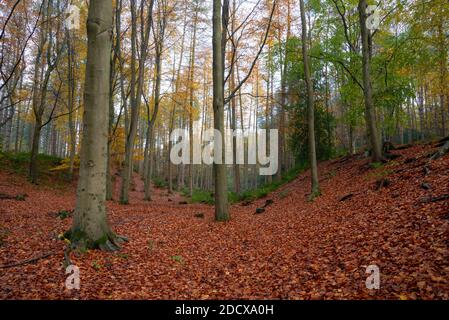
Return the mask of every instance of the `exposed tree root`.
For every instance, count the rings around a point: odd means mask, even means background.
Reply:
[[[430,160],[435,160],[443,156],[449,152],[449,141],[446,141],[442,147],[436,152],[431,156]]]
[[[100,250],[110,252],[117,251],[121,249],[121,244],[125,243],[123,242],[128,242],[128,240],[126,237],[113,234],[109,235],[108,239],[104,242],[103,243],[99,243],[98,246]]]
[[[82,250],[91,249],[99,249],[103,251],[117,251],[121,249],[121,244],[128,241],[127,237],[117,235],[111,231],[107,232],[101,237],[95,240],[88,236],[85,232],[79,230],[73,231],[74,230],[69,230],[64,234],[64,238],[70,240],[70,247],[72,251],[78,249]]]
[[[309,202],[313,202],[315,199],[321,195],[321,191],[319,190],[315,190],[317,191],[313,191],[310,195],[309,193],[308,200]]]

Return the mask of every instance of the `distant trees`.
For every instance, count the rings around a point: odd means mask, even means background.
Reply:
[[[146,6],[144,1],[142,1],[140,7],[138,16],[137,6],[137,1],[131,1],[131,57],[130,74],[131,78],[130,83],[130,103],[131,113],[129,129],[126,142],[125,157],[122,173],[122,181],[120,199],[121,204],[127,204],[129,201],[129,191],[130,181],[132,177],[133,165],[134,144],[136,137],[143,91],[145,71],[144,73],[151,29],[153,25],[153,7],[154,1],[150,0]],[[140,17],[141,29],[141,39],[139,54],[137,52],[138,41],[137,36],[138,28],[137,30],[138,17]],[[138,69],[135,68],[138,60]],[[146,198],[148,196],[146,191]]]
[[[377,6],[380,23],[377,29],[369,30],[365,21],[372,18],[366,10],[367,1],[336,0],[328,1],[282,0],[261,0],[249,5],[241,0],[214,0],[210,8],[204,0],[118,0],[112,2],[111,22],[112,40],[110,53],[103,58],[110,63],[108,109],[107,200],[117,198],[123,205],[130,202],[130,192],[140,185],[133,177],[137,171],[143,182],[142,199],[151,200],[153,187],[167,187],[169,193],[177,191],[189,196],[205,195],[216,204],[216,220],[230,220],[229,203],[268,183],[280,183],[291,169],[310,167],[312,172],[312,197],[320,193],[317,161],[348,153],[364,152],[371,154],[372,161],[383,161],[382,142],[405,143],[433,139],[447,134],[449,126],[448,49],[446,38],[448,8],[444,0],[426,1],[414,0],[404,5],[386,1]],[[7,0],[0,3],[0,142],[1,152],[25,152],[30,155],[29,173],[30,181],[39,182],[39,152],[63,158],[55,170],[64,173],[65,178],[77,177],[81,144],[86,133],[81,116],[88,107],[80,92],[88,88],[84,71],[86,64],[86,1],[70,2],[80,8],[81,25],[78,30],[67,30],[63,24],[68,0],[19,1]],[[222,132],[228,129],[245,131],[244,150],[250,143],[251,137],[262,129],[279,129],[279,170],[275,176],[260,176],[258,170],[262,164],[248,164],[249,154],[244,151],[245,165],[236,164],[238,147],[236,138],[220,142],[230,148],[235,164],[172,164],[169,157],[175,142],[169,134],[179,127],[190,139],[190,159],[195,141],[204,147],[204,131],[212,126]]]
[[[53,19],[52,14],[61,14],[61,8],[51,0],[43,0],[43,24],[39,31],[39,37],[36,57],[34,63],[32,108],[35,120],[32,138],[29,172],[29,177],[32,183],[37,183],[37,159],[42,128],[52,120],[53,114],[56,107],[60,92],[60,85],[57,90],[54,87],[52,91],[55,96],[55,102],[48,118],[48,120],[44,120],[44,114],[47,109],[49,85],[51,85],[51,77],[56,69],[60,60],[64,46],[61,36],[62,23],[62,19]]]
[[[152,148],[154,140],[153,133],[154,135],[154,128],[158,114],[161,100],[162,62],[163,64],[162,58],[166,33],[168,15],[169,13],[166,1],[160,1],[158,8],[157,15],[156,26],[153,31],[154,35],[155,56],[154,77],[155,75],[154,94],[154,107],[152,112],[147,104],[147,129],[144,156],[144,200],[151,200],[151,178],[153,166],[150,160],[153,154],[153,150]]]

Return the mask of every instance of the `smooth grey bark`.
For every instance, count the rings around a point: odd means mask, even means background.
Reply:
[[[136,98],[135,94],[136,88],[136,57],[137,35],[137,18],[136,1],[131,1],[131,72],[130,88],[131,94],[130,101],[131,111],[131,115],[129,127],[129,131],[127,135],[125,147],[125,157],[121,176],[122,180],[120,192],[120,204],[129,204],[129,192],[130,182],[132,178],[133,166],[133,152],[135,139],[137,131],[137,126],[139,113],[139,109],[136,103]]]
[[[122,182],[120,198],[120,203],[125,204],[129,203],[129,190],[133,169],[133,154],[138,122],[141,100],[143,91],[145,64],[148,48],[150,33],[153,21],[152,17],[154,1],[151,0],[147,6],[147,13],[146,22],[144,22],[144,4],[142,1],[140,9],[141,25],[142,30],[140,48],[140,57],[138,65],[138,72],[136,78],[137,42],[137,11],[135,1],[131,1],[131,76],[131,81],[130,85],[131,89],[131,113],[130,126],[125,147],[125,159],[122,174]]]
[[[376,117],[372,93],[372,88],[370,70],[370,59],[369,30],[367,29],[366,22],[367,18],[366,9],[367,5],[366,0],[360,0],[358,4],[359,19],[360,25],[362,45],[362,63],[363,83],[363,87],[365,107],[365,115],[367,128],[372,150],[372,160],[375,162],[379,162],[383,160],[380,140],[376,124]]]
[[[114,178],[112,172],[112,163],[111,158],[112,154],[111,150],[115,131],[114,126],[114,100],[115,92],[114,92],[117,79],[116,65],[118,61],[120,64],[121,54],[121,22],[122,4],[122,0],[119,0],[116,5],[114,16],[115,24],[115,42],[113,43],[112,56],[110,61],[111,65],[110,78],[109,109],[109,126],[107,168],[107,187],[106,200],[112,200],[114,196]],[[120,89],[122,90],[123,78],[123,73],[119,80]],[[117,120],[117,124],[119,122],[122,110],[121,109]],[[123,69],[119,68],[119,72]]]
[[[307,93],[308,124],[308,137],[309,155],[309,159],[311,170],[311,192],[310,199],[314,198],[320,194],[320,189],[318,177],[318,172],[316,154],[315,129],[313,85],[311,77],[310,65],[310,61],[308,53],[307,28],[305,14],[304,1],[300,0],[300,4],[302,32],[302,47],[303,63]]]
[[[194,175],[193,152],[193,114],[195,106],[194,105],[194,99],[195,91],[194,87],[195,65],[196,39],[199,9],[199,3],[197,2],[194,9],[195,13],[193,23],[193,32],[192,37],[190,54],[189,75],[189,86],[190,84],[189,93],[189,154],[190,161],[189,168],[189,194],[191,198],[193,194],[194,182]]]
[[[74,56],[75,52],[73,44],[71,40],[70,32],[67,29],[66,38],[68,50],[68,58],[67,56],[68,64],[68,113],[68,125],[70,141],[69,142],[69,175],[71,180],[73,177],[76,147],[76,134],[73,117],[73,112],[75,108],[75,78],[74,74],[75,62],[75,58]]]
[[[214,124],[214,128],[221,133],[221,145],[224,146],[224,61],[224,56],[222,36],[222,19],[221,0],[213,0],[213,34],[212,38],[213,54],[213,102]],[[222,152],[222,159],[221,163],[213,163],[215,190],[215,219],[218,221],[226,221],[230,219],[228,203],[226,172],[226,167],[224,163],[224,152]],[[214,140],[217,147],[218,142]]]
[[[80,164],[80,176],[78,184],[76,206],[72,227],[66,236],[70,238],[73,246],[92,248],[98,248],[111,251],[119,249],[119,243],[124,239],[115,235],[109,226],[105,204],[106,198],[106,174],[109,112],[110,72],[110,56],[112,39],[112,0],[90,1],[87,25],[88,45],[84,98],[85,106],[83,121],[83,131]]]
[[[156,75],[154,91],[154,108],[152,113],[148,110],[148,122],[146,144],[145,152],[144,189],[144,200],[151,201],[151,187],[152,165],[152,160],[153,152],[152,147],[154,143],[153,133],[159,109],[161,97],[160,96],[161,87],[162,59],[162,55],[164,47],[164,41],[167,15],[166,12],[166,2],[161,3],[163,8],[159,7],[158,12],[157,31],[154,32],[155,50],[155,77]]]
[[[232,140],[233,155],[234,191],[238,196],[241,192],[240,173],[240,166],[237,162],[237,137],[234,133]],[[231,129],[235,132],[237,128],[237,119],[236,112],[237,114],[236,105],[236,101],[237,97],[233,96],[230,101],[231,111]],[[229,77],[230,82],[229,84],[231,93],[233,91],[236,85],[235,76],[235,68],[230,67],[233,69],[231,70],[230,79]],[[235,37],[234,35],[236,18],[234,14],[231,23],[231,41],[234,45],[235,41]],[[237,55],[237,48],[234,48],[235,51],[232,57],[231,64],[232,65],[236,63],[235,58]],[[237,7],[235,0],[233,0],[232,9],[234,13]],[[243,121],[243,119],[240,120]]]
[[[183,14],[184,12],[183,27],[183,31],[182,35],[180,56],[177,68],[176,75],[174,73],[172,77],[176,77],[174,83],[174,93],[177,94],[180,82],[180,74],[183,60],[184,52],[185,38],[187,23],[186,24],[187,19],[187,15],[186,13],[187,9],[187,5],[185,1],[183,3],[184,7]],[[169,193],[173,193],[173,167],[170,158],[170,154],[172,149],[173,143],[169,137],[167,158],[168,164],[168,173],[169,189]],[[175,115],[178,102],[174,97],[172,103],[172,109],[170,117],[169,133],[170,135],[174,128]],[[175,72],[175,70],[172,71]]]

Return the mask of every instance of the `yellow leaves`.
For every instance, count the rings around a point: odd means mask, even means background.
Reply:
[[[399,300],[409,300],[407,296],[404,294],[399,294],[398,296]]]
[[[66,158],[61,161],[61,164],[55,167],[50,169],[49,171],[53,172],[64,171],[68,171],[70,167],[70,158]],[[73,163],[74,168],[79,168],[80,162],[79,156],[76,156],[74,160],[74,165]]]
[[[112,156],[117,158],[118,155],[123,155],[125,152],[125,146],[126,136],[124,127],[121,126],[116,129],[115,134],[112,138],[111,148],[111,152]]]
[[[134,161],[143,161],[144,159],[144,152],[143,154],[142,150],[138,150],[140,151],[136,153],[135,151],[133,157]]]

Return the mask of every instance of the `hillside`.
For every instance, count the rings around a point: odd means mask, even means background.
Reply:
[[[70,254],[70,262],[80,267],[81,289],[72,291],[65,290],[64,250],[66,243],[57,237],[71,226],[70,212],[75,206],[74,185],[58,188],[31,185],[22,177],[11,172],[0,171],[0,279],[0,299],[253,299],[449,299],[448,225],[449,221],[449,155],[430,162],[428,156],[436,147],[428,144],[392,151],[400,157],[382,166],[370,166],[368,159],[358,155],[325,162],[319,165],[322,195],[313,202],[306,201],[309,187],[309,173],[301,174],[297,179],[264,198],[253,202],[233,205],[231,209],[232,221],[224,223],[214,222],[214,207],[203,204],[185,204],[181,196],[168,195],[164,189],[157,189],[154,201],[144,203],[141,182],[135,176],[136,190],[131,192],[131,204],[126,206],[108,202],[110,224],[118,234],[128,236],[129,240],[117,254],[94,251]],[[380,290],[369,290],[365,288],[366,266],[378,264],[381,274]],[[263,213],[255,214],[256,209],[265,206]],[[33,263],[26,260],[39,257]]]

